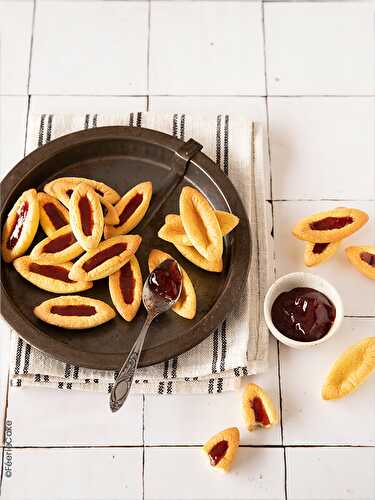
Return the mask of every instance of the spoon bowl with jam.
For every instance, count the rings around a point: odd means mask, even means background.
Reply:
[[[302,349],[317,345],[327,340],[335,334],[340,327],[343,317],[343,306],[341,298],[336,288],[327,281],[319,276],[304,272],[296,272],[280,277],[269,289],[264,300],[264,314],[267,325],[272,334],[281,342],[291,347]]]

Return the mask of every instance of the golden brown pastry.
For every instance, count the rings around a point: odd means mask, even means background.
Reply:
[[[65,206],[61,203],[54,197],[42,192],[37,193],[39,203],[40,219],[40,223],[43,229],[47,236],[51,236],[54,232],[63,227],[69,224],[69,212]]]
[[[87,251],[79,260],[75,262],[69,274],[69,279],[76,280],[88,281],[100,279],[108,276],[119,270],[137,251],[142,239],[139,235],[121,235],[101,242],[97,248]]]
[[[242,402],[246,425],[249,431],[253,431],[258,427],[268,428],[278,423],[277,411],[271,399],[262,388],[255,384],[247,384],[244,390]]]
[[[36,189],[31,189],[24,192],[18,199],[8,215],[2,231],[2,256],[5,262],[11,262],[16,258],[21,256],[27,251],[33,240],[39,224],[39,206]]]
[[[202,450],[209,458],[211,466],[216,469],[227,473],[230,469],[238,449],[240,440],[240,434],[238,428],[234,427],[232,428],[228,428],[215,435],[203,446]]]
[[[175,244],[175,246],[182,255],[188,260],[197,266],[207,271],[214,272],[221,272],[223,268],[223,263],[222,258],[214,261],[209,261],[206,259],[192,246],[181,245]]]
[[[116,210],[114,206],[102,197],[99,197],[102,208],[104,219],[104,224],[111,225],[115,225],[119,223],[119,217]]]
[[[214,210],[205,197],[196,189],[189,187],[183,187],[180,197],[180,216],[186,233],[194,247],[203,257],[209,261],[217,261],[221,259],[223,251],[223,242],[222,235],[218,221],[215,214]]]
[[[73,233],[70,225],[66,225],[58,230],[49,237],[45,238],[34,247],[30,255],[31,259],[44,264],[59,264],[71,261],[83,253],[84,249],[78,243]]]
[[[108,305],[102,301],[87,297],[74,295],[70,296],[64,296],[58,297],[44,301],[38,306],[34,308],[34,315],[44,322],[66,329],[83,329],[92,328],[102,324],[114,318],[116,315],[115,311]]]
[[[69,201],[74,189],[78,184],[83,183],[90,185],[95,190],[97,194],[111,204],[117,203],[121,196],[114,190],[105,184],[101,182],[91,179],[76,177],[64,177],[62,178],[55,179],[44,186],[44,191],[48,194],[55,197],[69,209]]]
[[[143,280],[139,264],[135,255],[133,255],[127,263],[116,272],[109,276],[109,288],[112,301],[119,314],[127,321],[132,321],[138,311],[142,301]]]
[[[152,183],[148,181],[139,184],[135,186],[122,197],[115,207],[119,217],[119,222],[117,225],[109,226],[105,226],[104,234],[106,239],[119,235],[127,234],[138,225],[145,215],[150,203],[152,195]]]
[[[345,250],[347,257],[352,264],[364,275],[370,279],[375,280],[375,246],[353,246],[349,247]]]
[[[305,247],[304,258],[304,262],[306,266],[310,267],[318,265],[330,259],[336,252],[341,242],[337,241],[338,242],[326,243],[315,243],[307,242]]]
[[[172,308],[173,311],[179,315],[187,319],[194,319],[196,312],[196,295],[194,287],[188,275],[181,265],[179,264],[182,276],[182,287],[179,299]],[[162,263],[165,259],[173,259],[173,257],[166,253],[156,249],[152,249],[149,255],[148,262],[149,271],[151,272]]]
[[[365,381],[375,368],[375,337],[368,337],[350,347],[339,357],[333,365],[327,377],[322,389],[322,398],[325,400],[339,399],[351,393],[355,390]]]
[[[103,234],[104,223],[102,207],[98,196],[92,187],[87,184],[81,183],[76,186],[70,198],[70,224],[74,235],[80,245],[86,250],[94,249],[98,246]]]
[[[42,264],[34,261],[28,256],[23,256],[13,261],[13,264],[16,270],[20,273],[22,277],[29,281],[38,287],[49,292],[63,294],[80,292],[92,288],[93,283],[89,281],[73,281],[68,278],[69,272],[73,264],[70,262],[55,265],[47,264]]]
[[[180,216],[175,214],[168,214],[165,219],[165,224],[159,229],[158,236],[164,240],[176,244],[192,246],[192,244],[184,229]],[[223,237],[235,228],[239,221],[239,218],[232,214],[227,212],[219,211],[215,210],[215,214],[217,218]]]
[[[364,212],[358,209],[352,208],[345,208],[342,207],[318,213],[302,219],[297,224],[293,229],[293,234],[299,239],[315,243],[336,242],[352,234],[363,226],[368,220],[368,215]]]

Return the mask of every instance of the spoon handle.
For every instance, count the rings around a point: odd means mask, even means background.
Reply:
[[[140,333],[131,350],[118,375],[111,391],[110,400],[110,408],[112,412],[118,411],[122,406],[127,398],[131,388],[133,379],[138,363],[146,335],[151,323],[155,317],[155,315],[149,313],[147,317]]]

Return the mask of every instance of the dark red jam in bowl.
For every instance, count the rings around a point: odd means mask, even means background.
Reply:
[[[170,301],[174,301],[179,297],[182,281],[182,277],[177,262],[173,259],[166,259],[150,274],[148,279],[150,288],[154,293]]]
[[[286,292],[281,293],[274,302],[271,311],[271,315],[274,326],[285,336],[294,340],[305,342],[315,341],[320,339],[328,333],[336,317],[336,311],[335,307],[329,299],[322,293],[314,289],[305,287],[299,287]]]

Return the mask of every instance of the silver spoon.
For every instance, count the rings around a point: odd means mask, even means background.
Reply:
[[[182,287],[182,275],[178,263],[173,259],[169,258],[164,261],[150,273],[144,285],[142,295],[143,303],[147,311],[147,317],[138,337],[133,346],[116,379],[110,394],[110,408],[112,412],[118,411],[123,405],[129,394],[146,335],[153,320],[160,314],[167,311],[178,301]],[[168,281],[171,285],[171,289],[168,291]]]

